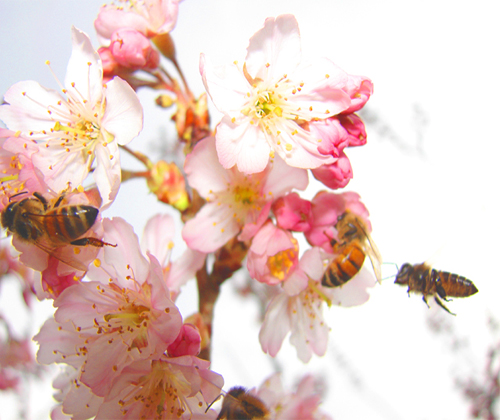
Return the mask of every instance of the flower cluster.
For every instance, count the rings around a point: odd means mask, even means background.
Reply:
[[[38,279],[23,273],[38,298],[53,299],[55,313],[34,338],[39,346],[36,360],[43,364],[60,363],[65,368],[52,384],[57,391],[52,418],[98,419],[121,418],[190,419],[213,418],[218,414],[210,406],[222,392],[223,376],[210,370],[210,352],[214,306],[222,283],[245,265],[250,277],[268,288],[269,296],[259,338],[263,352],[276,356],[288,334],[301,362],[326,353],[329,329],[324,317],[325,305],[353,306],[365,303],[376,278],[363,266],[367,255],[379,280],[380,257],[370,237],[371,228],[367,210],[356,193],[319,191],[311,201],[300,195],[309,190],[309,172],[328,189],[344,188],[352,177],[352,168],[343,149],[366,143],[365,127],[356,112],[363,107],[374,90],[370,79],[347,74],[327,58],[302,59],[298,23],[293,15],[266,19],[263,28],[251,37],[244,62],[216,66],[202,53],[199,68],[207,92],[195,99],[176,61],[174,44],[169,34],[177,22],[178,0],[145,0],[103,6],[94,22],[102,47],[95,51],[87,35],[72,27],[73,49],[61,93],[32,81],[18,82],[5,93],[0,118],[8,128],[0,130],[1,201],[2,224],[11,236],[21,263],[42,274]],[[101,213],[112,205],[122,183],[132,178],[144,178],[151,193],[180,212],[186,249],[176,261],[171,261],[175,221],[163,213],[148,219],[141,243],[130,224],[120,218],[108,219]],[[155,103],[162,108],[176,107],[172,117],[186,156],[184,162],[151,161],[148,156],[127,146],[142,130],[143,109],[136,91],[140,88],[161,91]],[[328,419],[318,408],[322,397],[312,377],[303,378],[295,394],[284,392],[278,377],[273,375],[256,393],[275,419],[295,418]],[[175,303],[184,284],[196,276],[200,311],[184,319]],[[145,165],[145,171],[131,172],[121,167],[120,151],[128,152]],[[223,116],[214,132],[209,126],[207,93]],[[161,60],[169,60],[178,73],[181,83],[164,70]],[[21,272],[10,256],[3,259],[12,272]]]

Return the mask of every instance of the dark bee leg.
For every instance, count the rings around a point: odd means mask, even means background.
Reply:
[[[442,298],[444,301],[448,302],[453,300],[451,299],[447,299],[445,290],[444,290],[443,286],[439,283],[436,284],[436,289],[437,293],[441,299]]]
[[[40,193],[36,192],[34,192],[33,195],[35,197],[43,204],[45,210],[47,210],[47,204],[48,204],[46,199]]]
[[[58,198],[56,202],[55,202],[53,206],[54,208],[58,207],[61,203],[65,196],[64,194],[61,194]]]
[[[116,244],[112,244],[104,242],[102,240],[95,238],[83,238],[71,242],[72,245],[81,246],[89,246],[87,245],[98,247],[102,247],[105,245],[114,247],[118,246]]]
[[[424,301],[428,308],[430,308],[430,307],[427,301],[425,293],[422,298],[423,302]]]
[[[437,304],[449,313],[454,316],[456,316],[456,314],[452,313],[441,301],[436,295],[434,298]]]

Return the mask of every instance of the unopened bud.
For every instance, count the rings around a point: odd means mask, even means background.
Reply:
[[[195,313],[185,319],[185,325],[189,324],[195,326],[201,338],[200,348],[203,349],[210,347],[210,337],[209,333],[208,328],[202,317],[200,313]]]
[[[175,102],[173,98],[170,95],[166,94],[160,94],[156,99],[156,104],[159,106],[163,108],[168,108],[172,106]]]
[[[158,161],[150,171],[150,175],[147,179],[147,183],[149,188],[157,197],[161,201],[171,205],[180,211],[185,210],[189,204],[189,197],[186,190],[185,180],[180,170],[175,163],[170,163],[163,161]]]
[[[159,34],[152,38],[153,43],[155,44],[158,49],[164,56],[172,61],[175,61],[175,46],[173,40],[168,32],[163,34]]]
[[[196,327],[190,324],[184,324],[181,328],[180,332],[178,336],[174,342],[168,346],[168,354],[172,357],[178,357],[187,355],[194,356],[198,355],[200,351],[201,338],[199,333]]]

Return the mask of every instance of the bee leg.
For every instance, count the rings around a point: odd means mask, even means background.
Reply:
[[[118,246],[116,244],[112,244],[104,242],[102,240],[95,238],[90,238],[92,237],[88,238],[84,238],[76,240],[71,242],[72,245],[81,246],[89,246],[87,245],[98,247],[102,247],[105,245],[114,247]]]
[[[45,210],[47,210],[47,201],[44,196],[37,192],[34,192],[33,195],[35,197],[43,204]]]
[[[437,304],[449,313],[454,316],[456,316],[456,314],[452,313],[441,301],[436,295],[434,298]]]
[[[430,307],[427,301],[425,293],[422,298],[423,302],[424,301],[428,308],[430,308]]]
[[[440,298],[447,302],[452,301],[452,299],[447,299],[445,290],[444,290],[443,286],[439,283],[436,284],[436,288],[437,294],[438,294]]]

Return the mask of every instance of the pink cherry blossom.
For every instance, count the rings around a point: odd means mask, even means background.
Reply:
[[[119,1],[118,4],[111,4],[102,6],[98,16],[94,23],[95,28],[103,44],[112,37],[112,34],[117,30],[125,28],[131,28],[137,30],[147,37],[151,38],[159,34],[164,34],[170,32],[175,26],[177,20],[179,0],[146,0],[138,2],[136,1],[124,0],[126,1]]]
[[[290,342],[296,348],[299,359],[307,363],[314,353],[320,356],[325,354],[327,347],[329,328],[326,324],[323,317],[323,302],[331,303],[332,289],[323,288],[319,282],[324,270],[323,262],[318,247],[306,251],[300,260],[294,276],[291,276],[285,284],[284,290],[273,298],[267,307],[264,321],[259,334],[259,338],[263,351],[274,357],[278,352],[286,335],[291,332]]]
[[[311,202],[303,199],[296,193],[290,193],[283,197],[280,197],[273,205],[273,212],[276,217],[277,225],[281,228],[298,232],[302,232],[310,229],[310,222],[312,219],[311,206]]]
[[[69,63],[62,95],[51,89],[47,89],[32,81],[19,82],[11,87],[3,97],[8,104],[0,106],[0,117],[9,129],[21,132],[23,136],[33,139],[43,146],[33,156],[33,164],[43,173],[45,181],[53,191],[63,191],[70,182],[73,187],[80,186],[94,166],[93,176],[102,197],[105,208],[114,198],[120,185],[121,175],[118,145],[128,144],[142,130],[142,109],[138,97],[130,86],[120,78],[115,78],[105,85],[102,85],[102,66],[98,54],[93,48],[87,35],[73,27],[73,50]]]
[[[158,67],[160,59],[159,54],[152,45],[150,40],[135,29],[125,28],[115,31],[112,35],[111,39],[110,50],[117,63],[125,67],[135,70],[144,69],[148,69],[152,70]]]
[[[214,137],[209,137],[197,144],[192,153],[186,157],[185,170],[189,184],[207,201],[195,217],[185,224],[182,234],[189,247],[196,250],[207,253],[215,251],[243,230],[242,240],[249,240],[267,219],[271,204],[274,200],[295,188],[300,190],[305,188],[308,182],[306,170],[290,167],[277,157],[270,162],[263,172],[249,175],[239,172],[236,168],[224,169],[218,161]]]
[[[210,362],[191,356],[184,356],[172,358],[164,356],[155,360],[146,360],[136,361],[125,368],[117,378],[105,400],[97,413],[96,420],[121,419],[128,420],[143,419],[209,419],[214,417],[212,413],[204,415],[208,405],[218,397],[224,382],[222,377],[218,374],[209,370]]]
[[[287,334],[291,331],[290,342],[296,348],[299,359],[306,364],[311,358],[313,353],[319,356],[323,356],[327,348],[329,328],[324,319],[323,312],[324,304],[331,306],[332,304],[345,307],[361,305],[369,299],[367,288],[375,286],[375,279],[371,273],[363,268],[355,277],[341,287],[334,288],[324,287],[321,283],[321,279],[331,257],[320,248],[315,247],[306,251],[300,259],[298,265],[284,282],[282,290],[272,298],[266,309],[265,317],[259,334],[259,338],[263,351],[274,357],[278,353]]]
[[[277,154],[289,165],[301,168],[315,168],[321,165],[333,163],[334,159],[331,155],[324,155],[318,149],[323,140],[307,130],[307,122],[326,119],[351,107],[351,99],[346,91],[349,76],[327,59],[319,59],[307,62],[302,60],[298,23],[293,15],[282,15],[275,18],[268,18],[261,29],[251,38],[244,65],[236,63],[218,67],[211,65],[202,53],[200,61],[200,70],[205,86],[215,105],[225,115],[217,127],[216,137],[218,155],[223,168],[232,168],[235,164],[242,173],[262,172],[270,158]]]
[[[298,384],[296,392],[287,392],[282,385],[281,375],[276,373],[264,381],[255,394],[267,405],[267,407],[275,412],[274,420],[331,420],[331,417],[320,411],[320,406],[322,398],[322,383],[311,375],[304,376]]]
[[[247,262],[247,267],[251,277],[263,283],[273,285],[278,284],[286,280],[293,271],[298,263],[298,241],[293,237],[289,231],[278,228],[270,221],[267,221],[254,237],[248,253]]]
[[[182,323],[180,313],[169,297],[169,292],[164,283],[161,268],[157,260],[151,255],[147,260],[140,251],[138,240],[130,225],[121,219],[116,218],[103,223],[105,239],[118,245],[114,248],[108,247],[102,249],[96,262],[89,271],[90,282],[79,282],[65,289],[53,303],[56,308],[55,321],[48,321],[36,337],[40,345],[38,360],[43,363],[62,362],[68,363],[80,370],[79,380],[90,388],[93,394],[104,397],[109,392],[113,381],[127,365],[135,361],[161,355],[178,336]]]

